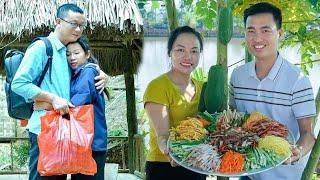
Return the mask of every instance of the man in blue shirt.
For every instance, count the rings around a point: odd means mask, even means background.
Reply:
[[[54,31],[48,37],[52,45],[53,51],[53,56],[51,73],[46,74],[40,87],[38,87],[32,83],[38,80],[47,60],[45,45],[43,41],[37,41],[28,48],[16,74],[12,83],[12,90],[16,93],[24,97],[28,101],[43,101],[52,104],[53,108],[63,114],[69,113],[69,107],[74,107],[70,102],[70,77],[71,75],[66,56],[66,44],[76,41],[81,35],[86,25],[86,19],[82,10],[76,4],[64,4],[58,8],[57,13],[56,25]],[[39,154],[39,150],[37,142],[37,136],[40,131],[40,116],[44,115],[45,110],[35,110],[29,120],[28,125],[29,137],[31,145],[29,155],[29,172],[30,170],[29,180],[44,179],[65,179],[66,175],[51,177],[41,177],[37,171],[37,165]],[[100,75],[95,78],[100,81],[96,84],[98,90],[105,86],[105,74],[101,71]]]

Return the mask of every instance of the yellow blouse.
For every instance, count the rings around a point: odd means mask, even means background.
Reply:
[[[192,79],[193,82],[196,88],[196,92],[194,97],[189,103],[184,96],[175,84],[172,82],[167,74],[163,74],[158,77],[150,82],[144,94],[144,98],[143,99],[144,103],[151,102],[161,104],[167,106],[169,111],[169,115],[170,127],[176,127],[179,123],[181,121],[186,119],[186,117],[194,116],[198,112],[198,107],[202,85],[204,83]],[[147,156],[147,161],[169,162],[166,157],[160,150],[157,143],[157,138],[155,129],[151,119],[149,117],[150,133],[150,150]]]

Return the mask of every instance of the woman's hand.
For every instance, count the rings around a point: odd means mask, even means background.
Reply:
[[[166,156],[172,167],[180,166],[170,157],[169,152],[167,145],[167,143],[168,137],[166,136],[161,136],[159,137],[158,138],[158,145],[161,152]]]
[[[169,112],[168,107],[161,104],[153,103],[154,102],[149,102],[145,104],[145,109],[149,117],[152,121],[157,135],[157,143],[160,150],[167,158],[171,165],[173,167],[177,166],[177,163],[169,156],[169,152],[167,146],[167,142],[169,135],[169,128],[170,124],[169,119]]]
[[[169,163],[170,161],[170,163],[172,167],[176,167],[180,165],[178,164],[170,157],[168,149],[166,149],[165,152],[162,152],[167,156]]]

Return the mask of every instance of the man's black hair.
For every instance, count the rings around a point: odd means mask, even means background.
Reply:
[[[244,11],[244,24],[246,27],[246,23],[248,16],[250,16],[263,13],[268,13],[272,14],[277,27],[277,29],[281,29],[282,23],[282,14],[280,9],[273,5],[269,3],[263,2],[259,3],[258,3],[251,6]]]
[[[172,49],[173,45],[175,41],[179,35],[185,33],[189,33],[195,35],[199,41],[200,45],[200,51],[204,50],[203,49],[203,41],[201,36],[200,33],[195,30],[195,29],[188,26],[183,26],[175,29],[170,33],[167,48],[167,52],[169,56]]]
[[[64,4],[60,6],[57,10],[57,12],[56,17],[59,18],[64,18],[68,16],[68,13],[70,9],[73,12],[82,14],[84,13],[82,9],[75,4],[69,3],[65,4]]]

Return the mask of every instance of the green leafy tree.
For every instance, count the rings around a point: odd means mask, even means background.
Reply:
[[[273,4],[282,10],[283,18],[283,29],[285,32],[285,37],[281,44],[281,48],[288,47],[299,46],[301,70],[308,74],[308,70],[313,67],[313,63],[318,61],[320,61],[314,58],[320,55],[320,34],[319,25],[320,21],[319,17],[319,4],[317,0],[308,0],[310,1],[302,0],[271,0],[267,1]],[[243,11],[252,4],[259,2],[262,2],[262,0],[238,0],[234,2],[234,14],[237,16],[242,17]]]

